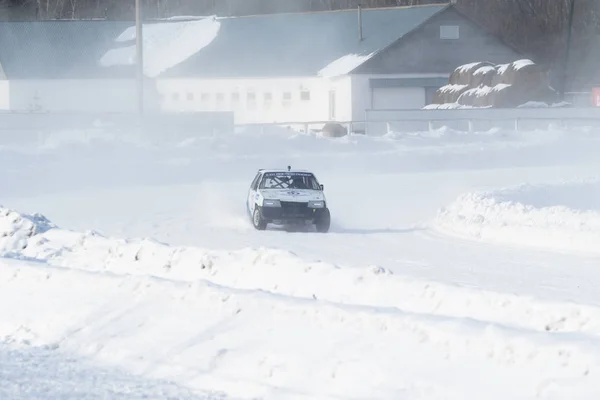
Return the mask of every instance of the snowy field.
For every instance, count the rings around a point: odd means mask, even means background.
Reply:
[[[117,136],[99,128],[88,132],[38,135],[25,141],[0,141],[0,298],[0,397],[32,399],[42,392],[62,400],[77,390],[92,399],[110,393],[113,398],[298,399],[596,399],[600,394],[600,295],[597,290],[600,228],[600,130],[510,132],[499,130],[469,134],[448,130],[371,138],[360,136],[331,139],[285,131],[249,132],[175,140],[141,135]],[[327,234],[275,230],[255,232],[247,219],[244,200],[257,168],[289,166],[313,170],[324,185],[332,212],[332,230]],[[57,369],[35,379],[44,364]]]

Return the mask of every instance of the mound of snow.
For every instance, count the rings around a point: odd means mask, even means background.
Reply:
[[[302,393],[305,398],[353,397],[395,398],[400,394],[412,397],[439,398],[451,393],[458,398],[526,398],[549,392],[544,383],[550,378],[571,380],[587,393],[600,393],[599,381],[586,377],[600,359],[597,343],[600,338],[600,309],[593,306],[547,302],[525,297],[407,279],[376,266],[363,269],[342,268],[321,262],[308,262],[287,251],[252,249],[230,252],[171,246],[148,239],[130,240],[107,238],[95,232],[80,233],[57,229],[43,230],[52,225],[46,219],[26,232],[24,249],[0,261],[0,338],[13,343],[28,343],[73,352],[148,378],[162,379],[203,391],[222,391],[231,396],[270,398],[297,398],[285,393]],[[377,378],[356,380],[357,376]],[[572,395],[573,387],[563,389]]]
[[[270,399],[329,398],[363,398],[384,399],[401,397],[434,399],[445,398],[484,398],[488,399],[531,398],[549,391],[561,398],[573,396],[574,391],[597,397],[600,392],[600,381],[587,376],[597,368],[600,355],[595,339],[569,334],[538,333],[467,320],[406,313],[399,310],[338,305],[312,299],[304,300],[257,291],[237,290],[201,281],[192,284],[156,279],[43,267],[33,264],[17,264],[0,261],[0,307],[4,307],[0,324],[0,336],[18,341],[21,332],[27,332],[31,343],[85,356],[106,367],[116,367],[146,378],[159,379],[203,391],[225,392],[229,396]],[[553,379],[572,383],[566,387],[545,387]]]
[[[525,245],[556,250],[600,253],[600,181],[591,180],[549,185],[523,185],[516,188],[484,192],[468,193],[461,196],[454,202],[439,211],[436,221],[436,226],[439,230],[464,237],[514,245]]]
[[[37,213],[32,215],[21,214],[15,211],[0,206],[0,256],[4,256],[9,253],[23,250],[27,245],[29,239],[35,235],[43,233],[55,227],[49,220],[42,215]]]
[[[22,238],[22,250],[10,253],[11,259],[35,260],[53,267],[78,269],[90,272],[109,272],[116,275],[150,277],[180,282],[195,282],[203,279],[221,286],[243,290],[259,290],[293,298],[322,300],[338,304],[384,308],[395,308],[414,313],[428,313],[448,317],[464,317],[542,332],[547,330],[588,332],[600,335],[600,309],[574,304],[545,302],[517,296],[413,279],[396,275],[378,266],[363,268],[342,268],[329,263],[307,261],[290,252],[264,248],[247,248],[236,251],[218,251],[192,247],[176,247],[150,239],[119,239],[106,237],[94,231],[82,233],[57,229],[53,229],[37,235]],[[34,231],[42,230],[50,223],[45,220],[46,224]],[[598,316],[591,322],[592,315]]]

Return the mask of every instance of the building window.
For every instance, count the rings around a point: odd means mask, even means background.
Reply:
[[[187,94],[187,100],[189,101],[193,101],[194,99],[194,94],[189,92]]]
[[[179,99],[179,93],[172,93],[172,97],[173,101],[177,102]]]
[[[284,92],[282,98],[282,105],[287,108],[290,107],[292,97],[291,92]]]
[[[304,90],[300,92],[300,97],[302,101],[309,101],[310,99],[310,91]]]
[[[217,93],[215,96],[216,104],[216,108],[219,110],[223,108],[224,108],[224,94],[222,93]]]
[[[201,96],[201,101],[205,103],[210,101],[210,95],[207,93],[202,93]]]
[[[268,92],[267,92],[263,94],[264,104],[265,108],[270,108],[272,103],[272,93]]]
[[[253,92],[248,92],[247,95],[247,108],[250,109],[256,109],[256,94]]]
[[[444,26],[446,25],[440,26],[440,39],[447,40],[455,40],[459,39],[460,35],[460,33],[459,26],[453,25],[446,26]]]
[[[231,99],[232,103],[239,103],[240,99],[240,94],[236,92],[235,92],[231,94]]]

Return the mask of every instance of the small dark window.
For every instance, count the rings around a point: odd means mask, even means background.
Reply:
[[[302,101],[309,101],[310,99],[310,92],[305,90],[303,91],[301,91],[300,97]]]
[[[179,93],[174,93],[172,94],[172,98],[174,101],[178,101],[179,99]]]
[[[193,101],[194,99],[194,95],[193,93],[189,93],[188,91],[187,96],[187,100],[189,101]]]
[[[440,26],[440,39],[447,40],[456,40],[460,38],[460,31],[459,26],[455,25],[450,25],[448,26]]]

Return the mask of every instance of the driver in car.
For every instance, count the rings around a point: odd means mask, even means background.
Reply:
[[[289,187],[291,188],[300,189],[305,189],[307,188],[302,178],[300,177],[294,177]]]

